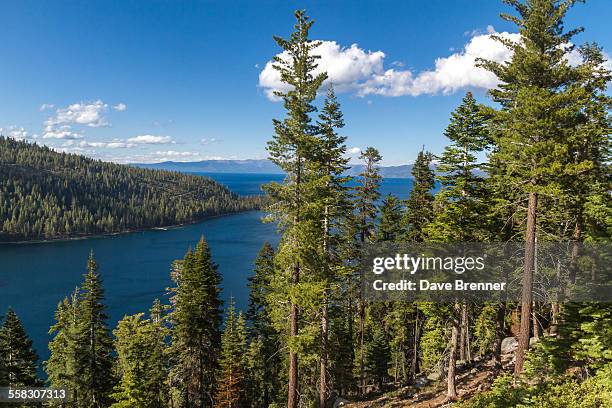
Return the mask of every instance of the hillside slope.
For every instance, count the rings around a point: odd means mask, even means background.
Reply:
[[[12,241],[36,239],[54,239],[104,233],[110,233],[181,224],[195,221],[211,216],[257,208],[263,198],[253,197],[240,197],[209,178],[164,171],[137,168],[94,160],[83,156],[55,152],[45,147],[0,137],[0,241]]]

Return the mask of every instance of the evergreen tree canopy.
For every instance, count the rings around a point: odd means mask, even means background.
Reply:
[[[26,333],[21,321],[13,310],[9,308],[3,323],[0,329],[0,384],[3,386],[15,387],[40,386],[41,382],[38,378],[37,372],[38,362],[38,356],[32,347],[32,342]]]
[[[189,407],[210,404],[214,395],[221,339],[220,325],[222,321],[220,291],[221,278],[217,265],[213,262],[209,246],[202,236],[196,247],[195,251],[189,250],[181,261],[175,262],[172,274],[176,287],[171,289],[172,295],[171,299],[173,308],[169,317],[172,324],[172,339],[171,352],[174,363],[171,373],[172,385],[178,392],[181,403]]]
[[[431,170],[432,154],[421,150],[418,155],[413,166],[411,173],[413,177],[413,186],[406,204],[406,209],[405,216],[403,220],[403,227],[405,231],[405,240],[410,241],[422,242],[427,238],[425,230],[426,225],[433,220],[433,204],[434,198],[432,192],[435,186],[435,180],[433,171]]]
[[[165,333],[160,325],[149,319],[143,319],[143,312],[135,315],[124,317],[113,332],[115,336],[115,349],[117,353],[117,369],[120,379],[112,396],[117,402],[110,406],[115,408],[128,407],[156,408],[166,407],[166,389],[167,367],[164,351],[166,346],[164,341]]]

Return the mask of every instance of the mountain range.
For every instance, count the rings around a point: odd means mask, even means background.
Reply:
[[[247,160],[208,160],[193,162],[177,162],[169,161],[158,163],[146,163],[132,164],[137,167],[193,173],[197,172],[216,173],[234,173],[267,174],[283,174],[282,170],[272,162],[266,159],[251,159]],[[412,164],[405,165],[380,167],[381,175],[386,178],[411,178]],[[346,173],[353,176],[357,175],[364,170],[364,165],[360,164],[352,164]]]

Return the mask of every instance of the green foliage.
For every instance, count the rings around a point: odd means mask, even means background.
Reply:
[[[486,213],[487,193],[485,186],[485,179],[480,173],[484,168],[478,161],[477,155],[487,149],[490,143],[490,137],[487,125],[487,118],[481,105],[477,104],[472,94],[468,91],[460,106],[451,114],[451,121],[445,132],[445,136],[450,140],[451,144],[447,146],[439,159],[438,172],[438,178],[443,188],[436,196],[436,204],[434,210],[434,219],[425,227],[426,233],[430,240],[449,242],[482,241],[486,236],[486,222],[483,222],[483,214]]]
[[[399,200],[396,196],[389,194],[383,200],[380,209],[380,221],[377,232],[377,241],[383,242],[384,241],[395,241],[399,239],[403,232],[401,224],[403,216],[403,209]]]
[[[221,343],[222,303],[220,296],[220,287],[221,279],[217,265],[213,263],[209,246],[202,236],[196,247],[195,251],[189,250],[183,260],[174,262],[172,278],[177,287],[171,289],[172,295],[171,301],[173,307],[169,316],[172,327],[172,342],[170,350],[173,361],[171,373],[171,385],[178,394],[177,398],[188,406],[203,404],[207,406],[213,397]]]
[[[274,248],[266,241],[259,252],[255,261],[254,275],[249,278],[249,305],[246,316],[250,324],[248,330],[250,340],[248,364],[253,367],[249,370],[248,385],[249,401],[258,406],[267,406],[275,399],[282,395],[281,375],[282,353],[278,353],[281,345],[281,337],[274,326],[272,319],[274,307],[270,304],[271,283],[275,272],[274,259]],[[257,405],[254,401],[260,401]]]
[[[474,324],[475,348],[478,355],[483,356],[493,350],[493,346],[496,339],[496,329],[497,325],[496,323],[498,308],[499,306],[494,303],[486,303],[479,312]]]
[[[406,204],[406,211],[402,223],[405,233],[404,239],[408,241],[422,242],[427,239],[425,227],[433,220],[433,210],[434,198],[432,192],[435,186],[434,174],[430,167],[433,157],[431,153],[421,150],[416,159],[411,172],[413,177],[413,186]]]
[[[373,328],[371,340],[367,343],[365,351],[366,371],[368,375],[377,385],[380,390],[384,389],[385,384],[389,377],[388,370],[391,357],[388,338],[383,328],[379,324]]]
[[[49,346],[51,354],[45,368],[51,385],[58,388],[65,387],[72,392],[72,399],[76,407],[95,407],[108,405],[110,393],[114,385],[115,380],[112,370],[114,362],[112,342],[106,321],[107,317],[105,310],[102,280],[92,251],[88,259],[87,270],[81,288],[76,288],[70,299],[66,298],[58,306],[55,317],[57,323],[49,330],[54,337]]]
[[[120,378],[112,397],[116,402],[110,406],[114,408],[131,407],[151,408],[167,406],[167,366],[165,354],[166,345],[165,340],[167,333],[163,326],[152,319],[143,319],[143,312],[135,315],[124,317],[113,332],[115,336],[115,348],[117,355],[117,361],[116,368]]]
[[[424,308],[428,317],[424,324],[423,333],[420,340],[420,348],[422,355],[422,371],[440,371],[444,354],[446,350],[449,336],[448,332],[441,318],[432,314],[427,308]]]
[[[40,386],[41,382],[37,376],[38,357],[32,346],[32,342],[28,336],[19,318],[10,307],[0,329],[0,386],[19,387],[36,386]]]
[[[268,407],[272,398],[281,396],[280,388],[274,388],[274,384],[278,381],[279,374],[275,373],[270,374],[268,366],[269,362],[264,347],[264,339],[261,337],[251,338],[245,358],[245,387],[246,401],[252,406]]]
[[[70,298],[66,297],[58,305],[55,315],[55,319],[56,323],[50,328],[49,333],[53,337],[49,344],[50,355],[49,359],[45,362],[45,370],[48,376],[49,385],[58,388],[66,387],[72,394],[72,400],[78,405],[78,397],[77,392],[82,387],[80,373],[83,368],[82,364],[85,344],[80,341],[81,336],[80,323],[80,307],[79,290],[78,288],[71,294]]]
[[[587,302],[581,303],[569,302],[562,305],[558,337],[544,338],[541,345],[532,356],[535,375],[539,369],[546,372],[559,373],[565,369],[571,362],[584,364],[592,368],[597,368],[612,361],[612,304]]]
[[[525,408],[529,407],[542,408],[590,408],[607,407],[612,404],[612,365],[608,364],[600,369],[595,375],[581,382],[571,377],[562,377],[557,381],[533,385],[526,383],[515,385],[510,375],[503,375],[496,378],[491,389],[469,400],[459,404],[460,407],[471,408]]]
[[[228,308],[224,331],[222,337],[222,342],[220,362],[220,376],[215,396],[215,406],[229,408],[242,406],[245,401],[245,393],[246,385],[244,368],[246,360],[245,355],[247,350],[245,321],[241,311],[237,317],[233,300],[231,300]]]
[[[376,204],[380,197],[379,187],[382,178],[378,167],[382,157],[378,150],[372,147],[368,147],[361,153],[360,158],[365,163],[365,168],[357,179],[357,185],[355,188],[355,205],[361,244],[362,243],[374,241],[375,235],[375,221],[378,214],[378,210]]]
[[[48,148],[0,136],[0,241],[11,241],[37,239],[52,239],[93,234],[118,232],[192,222],[210,216],[256,208],[262,204],[262,197],[240,197],[209,178],[164,171],[144,169],[94,160],[83,156],[55,152]]]

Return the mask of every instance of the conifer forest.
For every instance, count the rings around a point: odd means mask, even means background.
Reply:
[[[50,358],[41,362],[19,317],[11,308],[0,318],[0,387],[48,387],[68,390],[68,400],[20,405],[80,408],[311,407],[612,407],[612,301],[537,301],[533,287],[537,243],[567,243],[578,260],[581,243],[609,244],[612,234],[610,73],[602,49],[596,43],[574,44],[571,39],[583,29],[566,24],[577,0],[504,0],[515,12],[500,16],[514,25],[521,41],[495,37],[513,52],[508,62],[479,59],[477,65],[495,75],[501,85],[488,91],[485,102],[468,90],[445,123],[446,148],[438,155],[422,147],[412,161],[412,186],[406,199],[380,193],[382,157],[373,134],[371,146],[360,150],[361,174],[349,177],[342,94],[318,67],[317,42],[310,35],[316,17],[297,9],[293,27],[273,27],[275,45],[287,58],[274,58],[274,67],[286,87],[274,92],[282,105],[282,115],[272,118],[273,132],[267,144],[268,158],[285,173],[282,181],[266,183],[263,196],[240,196],[206,177],[108,163],[0,137],[0,241],[48,240],[177,225],[232,212],[261,209],[266,216],[261,220],[278,227],[279,245],[263,242],[248,277],[248,307],[241,311],[234,300],[222,301],[223,279],[206,235],[184,248],[184,256],[166,267],[173,285],[145,311],[123,317],[114,328],[109,325],[104,284],[105,268],[93,252],[83,261],[82,283],[57,303],[48,346]],[[520,243],[522,298],[481,302],[376,301],[364,296],[363,255],[366,247],[388,244],[457,242]],[[560,268],[557,275],[572,280],[572,263]],[[582,62],[570,65],[565,55],[571,50],[579,54]]]

